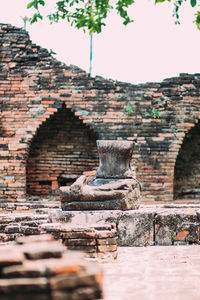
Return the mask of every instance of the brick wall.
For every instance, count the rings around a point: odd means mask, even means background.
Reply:
[[[26,192],[26,176],[29,187],[34,185],[31,178],[33,174],[31,164],[35,157],[40,157],[39,161],[35,160],[34,165],[41,166],[42,156],[45,146],[42,136],[46,136],[45,129],[63,110],[63,103],[66,107],[67,113],[77,120],[78,128],[89,128],[92,136],[83,144],[83,136],[81,135],[78,147],[84,146],[87,153],[90,143],[94,146],[95,135],[100,139],[125,139],[137,141],[132,164],[136,166],[137,177],[142,185],[142,200],[149,203],[153,201],[172,201],[174,192],[174,170],[177,157],[185,136],[198,122],[200,114],[200,74],[182,74],[178,77],[167,79],[160,83],[150,83],[138,85],[107,80],[100,77],[90,78],[88,74],[74,66],[67,66],[53,58],[47,50],[31,43],[27,32],[13,26],[0,24],[0,105],[1,109],[0,126],[0,198],[4,200],[21,200],[25,198]],[[51,163],[56,154],[55,145],[57,142],[61,148],[63,142],[54,135],[52,150],[53,154]],[[38,151],[35,142],[39,136],[41,147]],[[85,157],[86,170],[86,171],[91,160]],[[51,171],[42,174],[51,179]],[[127,114],[127,106],[132,108],[133,113]],[[66,169],[59,169],[59,175],[65,171],[67,173]],[[71,133],[70,141],[73,139],[73,133]],[[91,157],[95,156],[93,149]],[[46,150],[45,156],[45,160],[48,156]],[[59,122],[55,125],[60,128]]]

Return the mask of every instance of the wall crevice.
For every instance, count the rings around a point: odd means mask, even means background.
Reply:
[[[27,186],[27,194],[32,195],[49,195],[60,186],[72,184],[76,178],[86,171],[92,170],[98,167],[98,158],[96,144],[97,135],[90,129],[83,124],[81,120],[73,114],[70,110],[64,106],[60,109],[40,126],[32,140],[30,147],[26,170]]]
[[[185,136],[178,154],[174,171],[174,199],[196,199],[200,198],[200,122],[187,132]]]

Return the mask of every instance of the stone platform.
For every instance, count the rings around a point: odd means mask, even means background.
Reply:
[[[142,206],[139,210],[123,211],[116,210],[114,211],[70,211],[54,210],[49,213],[49,222],[63,222],[69,224],[71,226],[76,225],[89,226],[89,224],[98,224],[115,223],[118,231],[119,246],[137,246],[160,245],[169,245],[188,244],[199,243],[200,239],[200,204],[188,205],[176,205],[172,204],[170,205],[164,205]]]
[[[164,245],[197,244],[200,242],[200,204],[174,204],[152,205],[151,206],[143,205],[137,210],[124,211],[118,210],[112,211],[108,210],[104,211],[63,211],[58,207],[58,203],[49,202],[41,203],[34,202],[30,203],[8,203],[2,204],[0,216],[0,243],[7,243],[14,242],[15,238],[21,235],[41,234],[40,228],[43,224],[56,223],[64,223],[69,227],[75,227],[80,226],[84,228],[101,225],[115,224],[117,228],[119,246],[135,246]]]

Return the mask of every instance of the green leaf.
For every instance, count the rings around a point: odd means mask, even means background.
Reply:
[[[31,8],[34,4],[34,1],[31,2],[27,4],[27,9]]]
[[[38,18],[42,20],[43,18],[40,13],[35,13],[31,19],[30,23],[32,24],[38,21]]]
[[[200,30],[200,11],[199,11],[195,14],[196,16],[196,18],[194,22],[195,22],[198,30]]]
[[[195,7],[197,3],[196,0],[190,0],[190,3],[192,7]]]
[[[134,112],[132,107],[130,103],[128,103],[126,109],[126,113],[129,115],[133,115]]]
[[[37,0],[34,0],[34,3],[33,4],[35,9],[38,9],[38,4]]]
[[[162,116],[163,115],[159,112],[161,111],[159,111],[155,108],[152,108],[152,110],[151,114],[152,118],[157,119],[157,118],[161,118]]]
[[[161,3],[169,0],[155,0],[155,3]]]
[[[45,6],[45,4],[44,0],[39,0],[40,5]]]

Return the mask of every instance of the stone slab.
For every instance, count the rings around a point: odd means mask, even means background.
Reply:
[[[126,199],[126,198],[110,200],[98,201],[84,201],[86,202],[80,201],[66,202],[62,202],[61,205],[63,210],[67,211],[82,210],[124,210],[137,209],[139,206],[139,199],[136,197],[131,199],[130,204]]]
[[[127,211],[116,210],[94,211],[62,211],[61,209],[49,213],[49,222],[63,222],[69,224],[72,226],[87,226],[90,224],[98,224],[115,223],[117,227],[118,231],[119,242],[119,246],[139,246],[152,245],[154,236],[153,231],[153,224],[154,220],[155,210],[149,209],[143,209]]]
[[[183,207],[177,208],[178,207],[170,209],[164,209],[158,212],[155,217],[155,244],[160,245],[171,245],[175,244],[179,242],[183,244],[184,243],[198,243],[200,236],[200,209],[196,207],[192,208],[181,208]]]
[[[121,215],[121,216],[118,220],[118,225],[119,245],[122,246],[146,246],[153,245],[154,243],[154,220],[155,212],[153,211],[144,211],[138,210],[136,211],[126,212]]]

